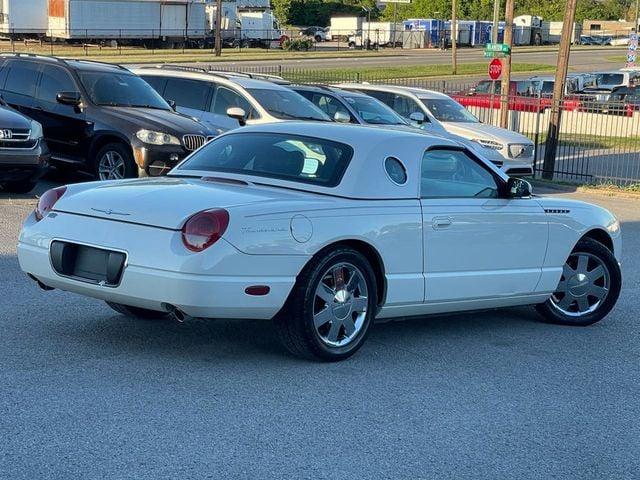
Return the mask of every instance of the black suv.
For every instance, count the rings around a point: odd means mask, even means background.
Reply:
[[[33,189],[39,179],[48,169],[50,156],[47,145],[43,138],[43,132],[40,124],[14,110],[0,100],[0,185],[5,191],[13,193],[26,193]]]
[[[51,150],[52,162],[87,170],[102,180],[165,174],[189,153],[203,144],[216,134],[190,117],[175,112],[144,80],[121,66],[85,60],[72,60],[29,54],[1,54],[0,59],[0,94],[9,105],[42,124],[45,138]]]

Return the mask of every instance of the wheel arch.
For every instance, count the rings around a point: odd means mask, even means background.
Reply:
[[[135,161],[135,159],[131,143],[129,139],[123,135],[117,132],[112,132],[108,131],[99,134],[93,139],[89,149],[89,160],[92,164],[96,161],[95,157],[101,148],[110,143],[119,143],[124,145],[131,150],[131,154]]]
[[[387,286],[384,263],[381,256],[375,247],[363,240],[351,239],[337,241],[327,245],[310,258],[307,264],[320,255],[329,250],[341,247],[348,247],[361,253],[369,262],[374,272],[375,276],[377,294],[377,304],[379,308],[385,303],[387,290]]]
[[[615,249],[613,240],[609,234],[604,230],[599,228],[595,228],[585,233],[580,239],[589,238],[598,242],[608,248],[611,252],[615,254]]]

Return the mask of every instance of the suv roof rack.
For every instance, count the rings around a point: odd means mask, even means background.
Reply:
[[[271,74],[234,71],[224,70],[215,70],[210,67],[207,68],[183,65],[163,64],[161,65],[140,67],[144,69],[156,69],[202,73],[219,76],[225,78],[240,77],[268,81],[278,84],[289,84],[291,83],[283,78],[283,77]]]
[[[29,58],[47,60],[54,62],[58,62],[66,64],[70,61],[93,64],[109,66],[123,70],[130,71],[125,67],[118,64],[78,58],[61,57],[46,55],[32,53],[18,52],[4,52],[0,53],[0,57],[8,57]]]

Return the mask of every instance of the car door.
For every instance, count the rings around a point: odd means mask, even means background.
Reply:
[[[487,166],[464,149],[438,148],[425,151],[422,161],[421,182],[421,200],[423,219],[425,290],[425,303],[432,303],[523,295],[534,292],[541,275],[548,239],[548,226],[544,210],[534,198],[501,198],[501,179]]]
[[[176,110],[181,113],[190,116],[214,129],[218,128],[211,120],[208,114],[209,105],[214,94],[214,84],[211,82],[181,78],[168,78],[164,90],[163,97],[168,101],[174,101],[176,105]]]
[[[87,130],[91,128],[92,123],[87,121],[85,111],[78,107],[59,103],[56,98],[59,92],[81,92],[76,83],[69,73],[63,68],[52,65],[43,65],[41,74],[34,98],[33,117],[43,125],[44,136],[54,157],[59,160],[86,161],[88,138]]]

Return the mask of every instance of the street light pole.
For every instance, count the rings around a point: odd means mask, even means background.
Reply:
[[[499,18],[500,0],[494,0],[493,22],[492,29],[492,43],[496,44],[498,41]]]
[[[452,75],[456,75],[457,71],[457,0],[452,0],[452,15],[451,30],[452,52]]]
[[[217,0],[216,7],[216,14],[215,37],[215,57],[221,57],[222,41],[221,34],[222,12],[222,0]]]

